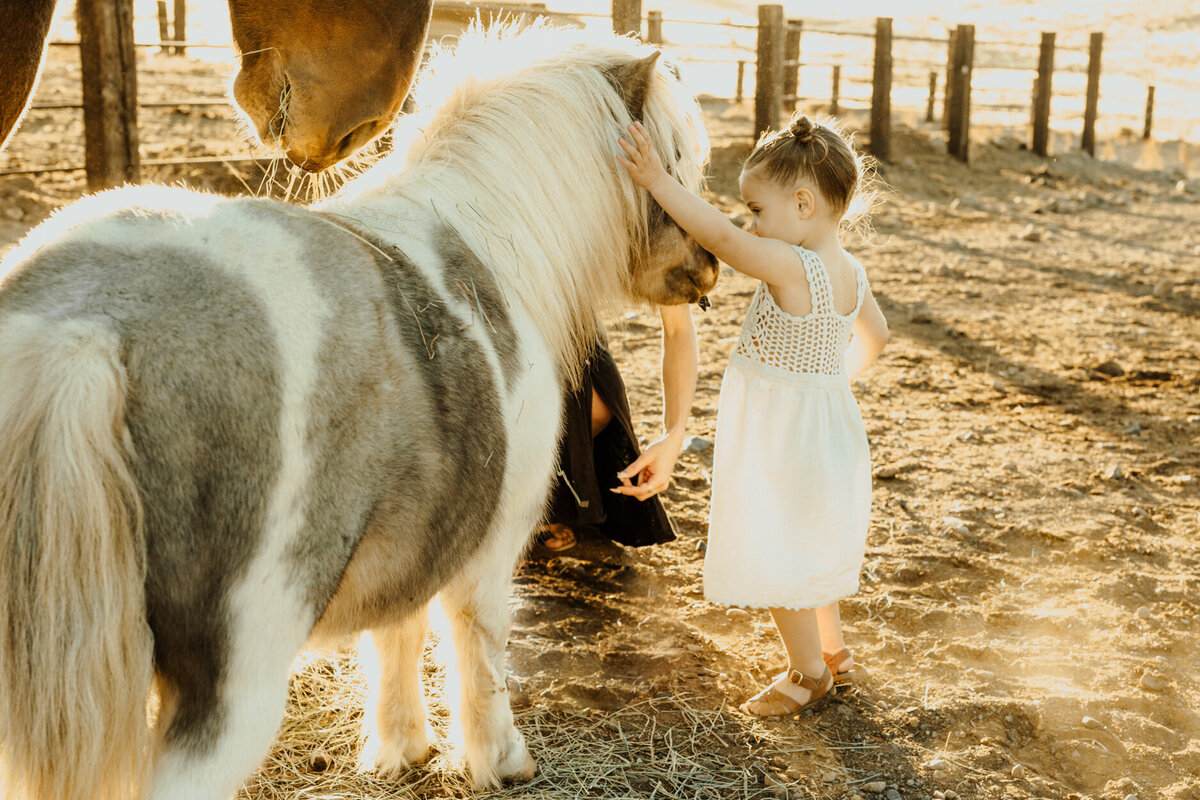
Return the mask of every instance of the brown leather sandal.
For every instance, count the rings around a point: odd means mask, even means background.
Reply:
[[[848,649],[844,648],[833,654],[822,652],[822,658],[824,662],[833,673],[834,681],[835,684],[841,684],[849,682],[853,680],[854,666],[844,671],[838,671],[838,665],[847,659],[854,660],[851,653]]]
[[[790,670],[786,679],[793,684],[810,690],[811,695],[807,702],[801,703],[780,692],[771,685],[739,706],[739,710],[748,715],[758,717],[771,717],[791,715],[815,706],[818,702],[827,698],[834,685],[833,675],[829,668],[825,668],[821,676],[817,679],[807,676],[798,670]],[[753,703],[763,704],[767,707],[760,712],[750,707]]]

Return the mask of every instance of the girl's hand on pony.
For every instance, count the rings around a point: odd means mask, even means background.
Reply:
[[[618,154],[616,158],[629,172],[637,184],[653,192],[653,184],[662,179],[670,179],[646,131],[639,121],[628,126],[628,131],[634,143],[632,144],[623,137],[618,139],[618,144],[629,157],[626,158]]]

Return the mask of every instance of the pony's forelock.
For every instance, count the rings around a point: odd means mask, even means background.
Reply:
[[[455,228],[535,315],[569,380],[574,380],[600,329],[600,317],[633,298],[631,265],[648,245],[648,196],[616,162],[617,138],[633,118],[607,75],[654,51],[632,40],[536,24],[530,26],[500,25],[486,29],[475,23],[453,48],[436,49],[414,93],[419,111],[400,121],[394,133],[397,156],[405,165],[382,167],[360,181],[359,189],[382,181],[386,196],[425,205]],[[649,88],[641,117],[668,170],[692,191],[700,190],[708,149],[697,104],[667,66],[659,64]],[[562,264],[579,264],[562,278]]]

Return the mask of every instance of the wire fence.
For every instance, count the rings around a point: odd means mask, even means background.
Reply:
[[[634,0],[612,0],[612,13],[557,12],[540,5],[468,4],[472,14],[529,19],[544,17],[566,24],[626,26],[670,52],[704,99],[738,104],[755,98],[755,117],[745,136],[754,138],[765,124],[796,107],[825,110],[836,115],[855,110],[887,115],[885,120],[872,119],[872,147],[878,150],[880,137],[886,137],[893,117],[946,127],[952,114],[948,78],[953,77],[954,30],[945,38],[892,32],[890,19],[870,30],[862,23],[808,25],[804,19],[787,20],[777,31],[764,30],[762,10],[783,8],[761,5],[759,23],[670,18],[653,9],[643,16]],[[1104,72],[1103,91],[1093,99],[1100,67],[1091,45],[1057,44],[1053,49],[1043,120],[1038,115],[1039,64],[1045,64],[1044,43],[984,38],[973,40],[961,137],[969,138],[969,125],[1004,126],[1037,140],[1039,125],[1069,126],[1082,132],[1071,145],[1088,149],[1089,130],[1099,122],[1106,137],[1153,136],[1156,104],[1165,135],[1192,135],[1198,126],[1188,101],[1200,92],[1200,82],[1183,74],[1148,82],[1146,76]],[[191,41],[166,18],[166,2],[157,1],[159,39],[134,41],[138,70],[156,77],[165,60],[177,61],[196,51],[228,51],[228,59],[235,57],[231,41]],[[225,97],[187,95],[187,86],[204,84],[186,77],[174,95],[154,81],[141,81],[137,108],[157,112],[139,126],[148,133],[155,130],[165,112],[191,119],[206,108],[229,106]],[[59,122],[65,134],[54,163],[29,163],[26,157],[7,155],[0,165],[0,175],[84,170],[83,158],[70,159],[75,150],[67,140],[80,126]],[[74,90],[60,80],[51,98],[40,90],[23,127],[37,127],[39,115],[55,115],[83,108],[69,96],[82,90],[77,76]],[[143,152],[142,164],[205,163],[215,159],[262,161],[262,155],[245,151],[174,158]],[[68,36],[51,41],[51,55],[80,45]],[[764,37],[776,36],[774,62],[764,65]],[[437,3],[434,9],[461,10],[467,3]],[[79,70],[64,69],[68,79]]]

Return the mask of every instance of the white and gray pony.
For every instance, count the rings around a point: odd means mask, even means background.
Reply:
[[[716,261],[668,219],[615,161],[616,139],[635,116],[643,120],[673,176],[697,190],[707,149],[695,103],[656,52],[621,39],[539,28],[474,34],[434,64],[417,97],[434,92],[434,106],[397,136],[398,155],[372,169],[339,199],[309,210],[261,199],[220,198],[179,189],[134,188],[86,198],[33,231],[4,261],[0,288],[0,756],[5,797],[33,799],[228,798],[266,754],[284,713],[290,664],[309,639],[371,630],[383,663],[378,709],[379,770],[398,774],[429,755],[419,674],[427,604],[439,592],[459,654],[466,764],[477,786],[532,776],[535,767],[508,707],[504,669],[510,574],[543,510],[555,458],[563,389],[575,378],[610,303],[693,303],[716,283]]]

